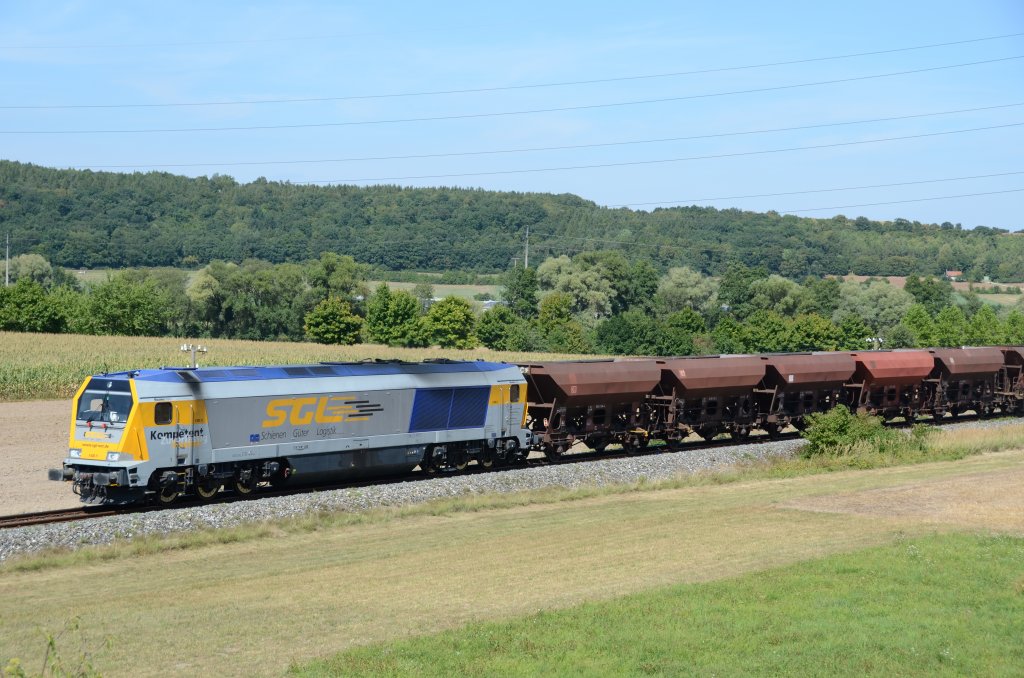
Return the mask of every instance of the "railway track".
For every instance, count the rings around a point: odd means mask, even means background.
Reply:
[[[417,470],[407,474],[312,485],[302,485],[278,489],[264,488],[249,495],[237,495],[229,491],[223,491],[212,500],[202,501],[196,498],[188,498],[173,506],[150,505],[115,507],[83,507],[5,516],[0,516],[0,530],[19,527],[76,521],[93,518],[161,510],[174,510],[202,505],[219,504],[370,486],[423,481],[449,474],[428,475]],[[565,464],[596,462],[698,449],[710,450],[763,442],[792,440],[800,437],[800,432],[792,431],[771,438],[766,434],[757,434],[741,439],[728,438],[686,443],[676,446],[655,444],[631,453],[615,450],[600,452],[592,450],[573,452],[572,448],[562,457],[553,461],[543,457],[528,459],[525,466],[506,466],[487,468],[472,464],[458,475],[499,472],[513,469]],[[934,422],[919,422],[938,426],[975,420],[977,417],[967,416],[956,421]],[[903,422],[889,422],[892,427],[904,427],[910,424]]]
[[[125,509],[109,508],[81,508],[65,509],[28,513],[0,517],[0,529],[40,525],[52,523],[69,522],[124,513]]]

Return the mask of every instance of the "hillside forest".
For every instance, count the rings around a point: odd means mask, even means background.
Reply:
[[[14,254],[38,253],[53,265],[68,268],[200,267],[215,261],[243,262],[252,258],[274,264],[308,262],[329,251],[384,270],[503,272],[521,253],[528,228],[532,254],[538,260],[600,249],[620,251],[630,262],[649,261],[661,273],[683,266],[706,276],[723,276],[732,264],[741,264],[794,280],[847,274],[941,276],[946,270],[959,270],[967,280],[1015,281],[1024,277],[1024,236],[984,226],[963,229],[958,223],[924,224],[899,218],[888,222],[842,216],[815,218],[696,206],[646,210],[602,207],[573,195],[501,192],[465,189],[296,185],[259,179],[244,185],[227,176],[189,178],[166,173],[120,173],[54,169],[11,161],[0,161],[0,234],[10,233]]]

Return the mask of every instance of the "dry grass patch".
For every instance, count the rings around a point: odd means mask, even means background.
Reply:
[[[1020,490],[1024,485],[1024,468],[960,476],[947,480],[926,480],[898,486],[796,500],[781,505],[788,508],[889,518],[896,517],[950,525],[959,528],[983,528],[1024,535],[1024,494]]]

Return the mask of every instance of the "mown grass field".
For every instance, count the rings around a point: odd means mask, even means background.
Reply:
[[[481,675],[528,673],[609,675],[683,672],[698,657],[704,674],[871,673],[958,672],[1000,674],[1017,656],[1006,649],[1008,633],[1020,633],[1021,592],[1004,594],[1024,573],[1024,553],[1013,539],[998,547],[998,567],[976,556],[1005,542],[997,540],[970,552],[969,542],[917,542],[917,538],[973,530],[1024,535],[1024,451],[1019,450],[950,461],[800,476],[837,467],[789,466],[777,473],[760,465],[723,477],[580,491],[556,490],[499,497],[459,497],[433,504],[354,515],[313,516],[272,524],[146,540],[12,561],[1,566],[0,657],[41,657],[43,632],[60,630],[69,618],[80,618],[82,633],[64,651],[112,642],[93,658],[105,675],[278,675],[290,666],[317,676],[327,671],[431,674],[431,665],[415,665],[428,649],[444,655],[464,648],[465,664],[450,656],[436,670]],[[801,562],[888,545],[895,560],[876,555],[803,566]],[[951,438],[943,455],[988,450],[983,430],[958,447]],[[702,591],[666,587],[718,581],[726,588]],[[340,656],[334,653],[383,642],[400,642]],[[928,567],[898,557],[916,548]],[[908,588],[923,573],[935,571],[936,578]],[[991,441],[995,447],[1011,443],[1002,432]],[[587,634],[609,645],[598,653]],[[872,665],[872,653],[896,656]],[[690,599],[707,601],[688,608],[678,602]],[[760,571],[760,578],[727,582]],[[821,643],[823,650],[794,650]],[[1016,621],[1009,631],[998,619]],[[909,619],[917,624],[895,633]]]
[[[783,676],[857,675],[862,676],[1012,676],[1024,670],[1024,537],[948,534],[907,540],[897,539],[882,547],[814,560],[715,583],[675,586],[499,623],[478,623],[444,633],[352,650],[335,657],[291,668],[290,674],[303,677],[409,675],[423,676],[654,675]]]
[[[0,401],[69,398],[88,375],[111,371],[186,364],[190,357],[180,352],[181,340],[170,338],[36,334],[0,332]],[[210,350],[200,358],[200,365],[259,365],[379,359],[419,360],[444,357],[453,359],[510,361],[571,358],[575,357],[546,354],[502,353],[482,348],[466,351],[451,349],[405,349],[376,345],[330,346],[312,343],[268,342],[211,339],[197,341]]]

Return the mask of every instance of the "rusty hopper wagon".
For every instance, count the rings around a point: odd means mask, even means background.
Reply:
[[[889,419],[900,416],[913,417],[926,406],[929,395],[924,383],[934,368],[934,357],[926,350],[896,350],[892,351],[870,351],[851,354],[856,362],[856,371],[848,387],[850,408]]]
[[[845,401],[845,386],[855,371],[856,363],[849,354],[837,353],[808,353],[804,354],[781,354],[761,356],[766,365],[766,373],[763,381],[755,391],[764,430],[773,435],[790,424],[803,429],[805,415],[828,410]]]
[[[661,376],[658,395],[652,396],[655,406],[656,420],[652,428],[663,430],[663,437],[670,443],[681,440],[693,432],[708,440],[722,432],[729,432],[735,437],[745,437],[757,422],[753,390],[765,377],[765,362],[758,356],[714,356],[660,360]]]
[[[991,414],[995,397],[997,374],[1003,369],[1005,359],[1003,351],[993,347],[933,349],[929,352],[934,356],[934,366],[929,380],[934,386],[934,398],[931,413],[938,417],[948,412],[955,417],[967,410],[972,410],[980,414]]]
[[[551,459],[559,459],[577,440],[585,443],[599,452],[613,442],[629,447],[641,447],[647,445],[648,437],[641,414],[641,407],[659,382],[662,371],[655,360],[554,362],[522,365],[521,369],[527,382],[527,425],[537,438],[543,452]]]

